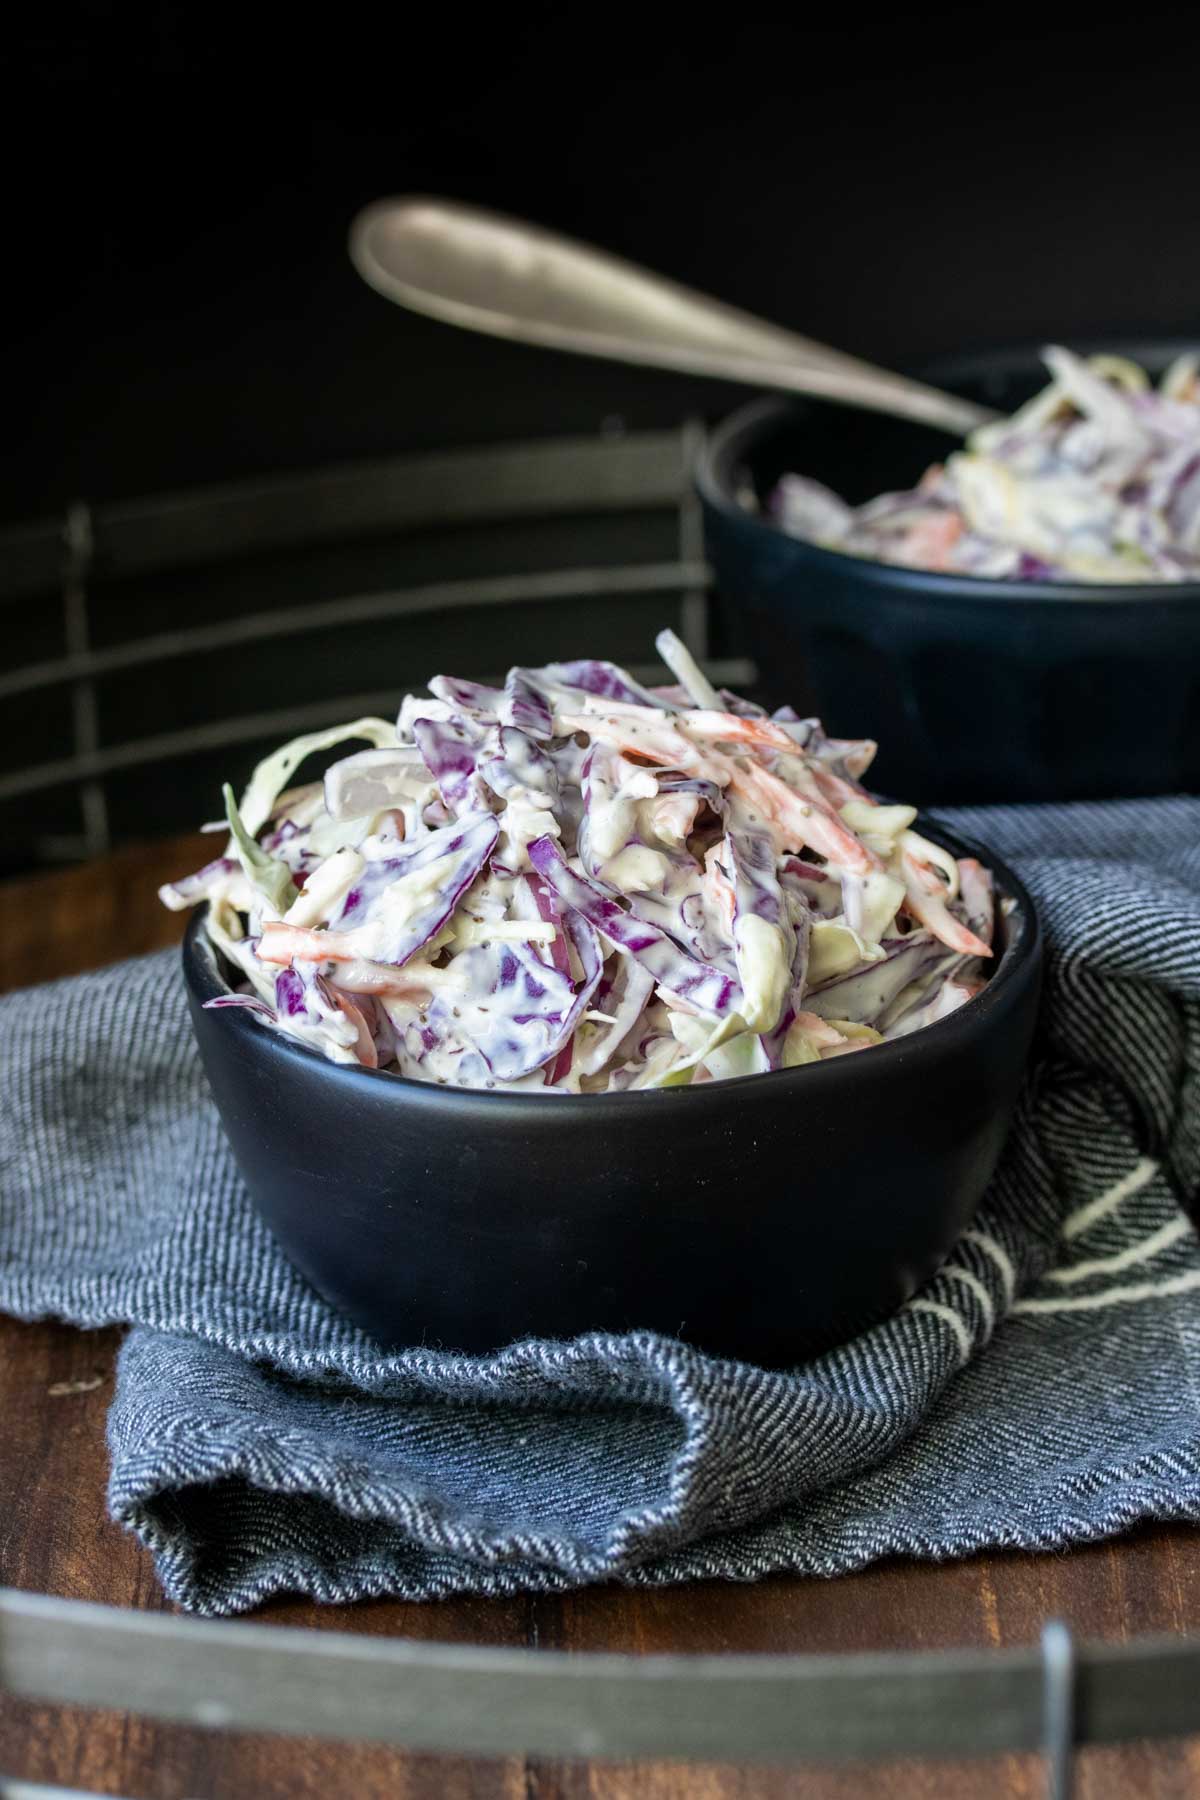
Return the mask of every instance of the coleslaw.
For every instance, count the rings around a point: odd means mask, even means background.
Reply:
[[[1048,387],[1010,418],[986,425],[969,436],[965,449],[930,467],[915,489],[881,496],[855,508],[820,483],[795,473],[783,476],[770,500],[770,512],[786,532],[840,552],[910,567],[1021,581],[1070,579],[1102,583],[1158,583],[1200,580],[1200,357],[1178,357],[1153,391],[1144,370],[1124,358],[1097,355],[1085,360],[1060,347],[1042,353],[1053,379]]]
[[[261,1022],[336,1061],[457,1087],[581,1094],[664,1088],[795,1067],[866,1049],[944,1018],[977,993],[992,954],[996,904],[990,871],[919,834],[914,807],[879,803],[861,784],[876,747],[870,740],[837,740],[787,707],[774,713],[711,686],[679,638],[664,631],[657,645],[677,685],[647,688],[607,661],[581,661],[510,670],[502,689],[437,675],[427,697],[406,697],[395,722],[372,717],[295,739],[260,763],[240,800],[224,788],[229,841],[222,855],[159,893],[172,910],[207,903],[206,933],[233,973],[236,989],[208,1004],[249,1009]],[[321,781],[288,786],[306,757],[350,743],[366,745],[334,761]]]

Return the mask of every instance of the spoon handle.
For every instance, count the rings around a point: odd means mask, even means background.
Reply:
[[[567,351],[810,395],[912,419],[961,435],[996,416],[986,409],[808,340],[624,261],[529,224],[455,202],[408,197],[375,202],[357,216],[350,231],[349,253],[360,274],[376,291],[413,310],[479,332]]]

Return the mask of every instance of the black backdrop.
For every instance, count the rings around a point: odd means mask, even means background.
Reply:
[[[813,22],[805,14],[632,12],[537,6],[475,18],[467,9],[389,15],[324,8],[306,25],[298,13],[242,16],[136,6],[76,9],[65,22],[31,28],[8,60],[6,268],[4,518],[50,512],[75,495],[98,499],[396,449],[594,428],[608,415],[647,425],[728,406],[730,391],[493,344],[405,316],[359,284],[344,254],[345,227],[358,206],[382,193],[419,190],[475,199],[570,230],[830,341],[885,360],[1001,340],[1196,327],[1200,292],[1200,169],[1194,12],[992,36],[987,9]]]

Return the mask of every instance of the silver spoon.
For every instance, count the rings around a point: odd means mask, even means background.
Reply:
[[[413,310],[482,333],[573,352],[815,396],[930,424],[961,436],[997,416],[989,410],[801,337],[614,257],[530,224],[455,202],[409,196],[375,202],[359,214],[351,228],[348,250],[359,273],[376,291]]]

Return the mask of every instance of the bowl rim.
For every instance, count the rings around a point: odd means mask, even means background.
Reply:
[[[863,1060],[855,1056],[683,1088],[556,1096],[550,1106],[547,1093],[458,1087],[417,1080],[391,1071],[333,1062],[314,1049],[264,1025],[250,1009],[221,1008],[221,1025],[257,1053],[299,1058],[307,1069],[322,1068],[328,1080],[353,1083],[363,1093],[362,1082],[385,1083],[398,1097],[417,1104],[457,1107],[465,1112],[480,1105],[518,1110],[525,1119],[597,1118],[604,1112],[629,1108],[711,1108],[714,1096],[726,1091],[747,1102],[770,1093],[796,1098],[800,1092],[819,1096],[822,1082],[841,1081]],[[918,814],[916,825],[958,855],[975,856],[991,869],[998,894],[1015,902],[1008,918],[1005,946],[981,992],[951,1014],[905,1037],[870,1047],[870,1065],[875,1083],[886,1079],[888,1069],[920,1052],[921,1043],[948,1051],[988,1029],[992,1016],[1016,988],[1039,980],[1043,956],[1043,927],[1029,890],[1004,860],[987,847],[946,827],[935,815]],[[182,960],[186,986],[195,1005],[232,991],[218,973],[214,949],[203,931],[207,905],[195,909],[182,941]]]
[[[703,504],[749,531],[757,531],[793,546],[797,556],[829,574],[852,569],[855,577],[884,587],[900,587],[910,596],[915,587],[931,598],[1002,602],[1034,601],[1041,605],[1078,606],[1089,602],[1106,606],[1135,603],[1185,607],[1200,603],[1200,580],[1177,583],[1089,583],[1081,581],[1025,581],[911,568],[825,547],[788,533],[765,515],[748,511],[738,499],[731,483],[732,465],[790,419],[822,403],[767,396],[746,402],[706,435],[697,456],[692,477]]]

